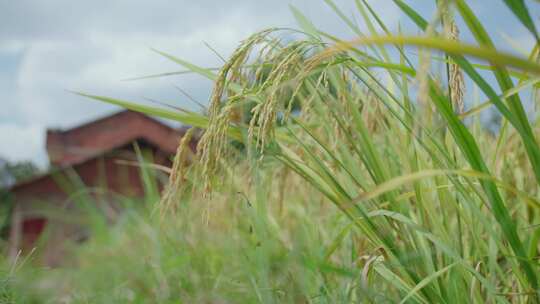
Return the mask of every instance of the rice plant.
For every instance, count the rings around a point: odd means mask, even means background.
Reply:
[[[291,8],[301,29],[268,29],[245,39],[218,73],[158,51],[162,55],[215,83],[207,114],[180,112],[106,97],[84,94],[80,95],[202,128],[204,132],[198,147],[198,159],[190,166],[182,166],[183,151],[180,147],[167,191],[151,213],[127,212],[124,223],[111,229],[109,238],[93,240],[79,248],[77,269],[40,270],[35,289],[20,298],[46,294],[55,300],[63,297],[73,302],[147,301],[151,302],[266,303],[296,302],[307,303],[536,303],[540,301],[538,253],[540,234],[539,210],[540,154],[537,119],[527,115],[521,93],[530,91],[536,108],[540,76],[540,38],[524,1],[504,1],[510,14],[514,15],[537,41],[528,59],[500,51],[465,0],[437,1],[435,17],[425,18],[402,0],[392,0],[417,27],[420,34],[414,37],[391,32],[366,0],[354,1],[367,29],[356,26],[332,0],[325,1],[358,37],[347,42],[321,31],[297,9]],[[479,113],[492,108],[501,116],[500,130],[493,130],[480,122]],[[470,32],[476,41],[473,45],[459,41],[459,32]],[[58,292],[44,291],[47,281],[64,287]],[[487,101],[475,100],[465,90],[480,91]],[[429,67],[431,63],[443,61],[446,70],[442,73]],[[22,280],[15,273],[11,288],[16,293]],[[455,18],[462,20],[466,27],[458,29]]]

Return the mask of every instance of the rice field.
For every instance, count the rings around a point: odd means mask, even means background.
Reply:
[[[107,229],[97,229],[90,240],[73,248],[74,260],[69,266],[49,269],[33,265],[30,259],[20,259],[14,266],[4,261],[0,300],[6,303],[476,303],[540,303],[538,245],[540,238],[540,147],[537,139],[540,128],[537,112],[540,75],[540,38],[525,0],[504,0],[507,10],[537,42],[526,57],[499,50],[492,41],[492,33],[484,27],[465,0],[437,1],[434,14],[424,17],[402,0],[391,0],[416,27],[417,36],[390,31],[366,0],[356,0],[356,13],[366,26],[360,28],[331,0],[325,0],[345,28],[357,34],[353,40],[342,40],[322,31],[298,9],[290,8],[298,22],[298,29],[271,28],[254,34],[242,41],[218,72],[160,51],[155,52],[215,83],[205,113],[176,110],[79,92],[81,96],[195,126],[204,131],[193,164],[185,166],[186,144],[180,144],[168,185],[159,198],[150,199],[145,207],[127,210],[117,224]],[[479,118],[486,111],[492,111],[498,122],[490,126]],[[462,32],[469,32],[476,41],[467,44],[459,39]]]

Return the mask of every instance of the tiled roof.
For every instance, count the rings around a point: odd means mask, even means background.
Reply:
[[[184,135],[186,128],[180,129],[173,128],[161,122],[143,114],[132,111],[124,111],[93,121],[68,130],[47,130],[47,150],[51,164],[59,167],[69,166],[90,159],[114,149],[125,145],[136,140],[142,139],[154,145],[165,152],[174,154],[180,138]]]

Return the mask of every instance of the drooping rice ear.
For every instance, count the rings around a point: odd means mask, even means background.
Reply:
[[[239,99],[232,96],[227,96],[227,101],[223,103],[223,96],[229,83],[231,74],[236,75],[242,67],[248,58],[254,46],[263,41],[273,30],[269,29],[253,35],[243,42],[235,51],[228,62],[225,64],[218,74],[211,97],[208,116],[209,120],[208,127],[199,141],[197,148],[202,167],[202,174],[207,192],[210,190],[210,180],[216,174],[226,148],[226,132],[230,125],[231,121],[231,113],[234,108],[235,104]]]
[[[464,100],[463,100],[465,89],[464,75],[458,64],[452,61],[449,65],[449,84],[450,98],[452,102],[455,113],[456,111],[458,114],[464,112]],[[458,41],[459,39],[459,30],[455,22],[451,20],[450,29],[450,39]]]
[[[192,139],[195,128],[191,127],[184,135],[181,139],[174,158],[168,183],[163,194],[160,205],[160,213],[162,218],[179,200],[185,178],[187,157],[192,151],[190,147],[191,139]]]
[[[303,60],[303,53],[301,50],[302,43],[298,44],[294,43],[286,47],[279,53],[266,82],[271,85],[265,90],[269,92],[263,96],[268,96],[259,104],[253,108],[252,113],[253,115],[249,125],[248,138],[249,142],[256,142],[256,148],[263,152],[266,143],[272,140],[274,127],[278,111],[285,110],[282,103],[288,89],[286,82],[293,78],[300,70],[300,65]]]
[[[447,62],[448,75],[448,92],[454,111],[459,114],[464,112],[464,103],[463,98],[465,90],[464,76],[458,64],[450,60],[449,56],[447,56],[448,64]],[[440,3],[441,19],[443,27],[443,31],[446,38],[450,40],[459,41],[459,29],[454,19],[449,1],[441,1]]]

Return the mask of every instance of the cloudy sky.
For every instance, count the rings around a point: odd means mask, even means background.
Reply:
[[[206,0],[191,1],[183,0],[104,0],[84,1],[62,0],[0,0],[0,157],[11,161],[30,160],[46,167],[47,158],[44,148],[44,136],[46,128],[66,128],[118,110],[114,107],[74,96],[66,90],[74,90],[138,101],[148,98],[160,100],[173,104],[195,109],[173,86],[177,85],[203,103],[207,100],[212,83],[195,75],[185,75],[158,79],[135,81],[122,81],[130,77],[180,70],[178,66],[152,52],[149,48],[156,48],[197,64],[210,67],[219,66],[221,60],[205,46],[206,42],[226,58],[240,41],[255,31],[274,26],[295,27],[295,22],[289,9],[289,4],[296,6],[320,28],[345,38],[354,36],[321,0],[232,0],[228,1]],[[500,0],[470,0],[471,5],[493,31],[497,40],[504,48],[516,50],[520,45],[524,48],[533,41],[507,12]],[[400,22],[405,29],[411,28],[390,0],[369,1],[394,30]],[[351,18],[360,19],[351,0],[334,0]],[[432,15],[432,1],[422,0],[406,1],[421,9],[429,19]],[[540,17],[540,4],[529,1],[536,22]],[[505,36],[510,37],[518,47],[509,47]]]

